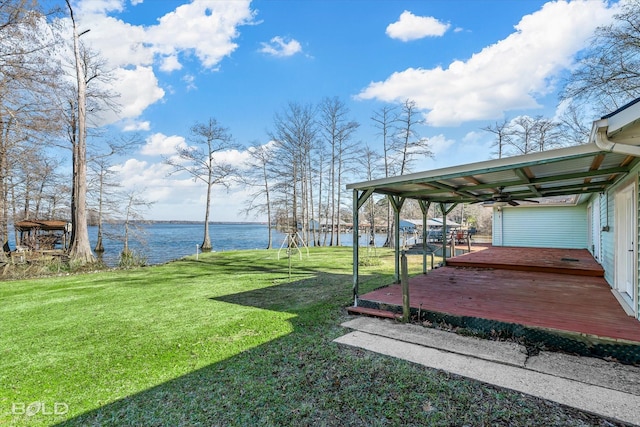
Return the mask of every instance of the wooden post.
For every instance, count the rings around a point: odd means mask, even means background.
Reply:
[[[427,263],[426,259],[427,255],[427,248],[428,214],[428,210],[430,206],[431,202],[426,202],[423,200],[419,200],[418,202],[421,209],[423,215],[422,220],[422,240],[423,262],[423,274],[427,274]],[[433,271],[433,254],[431,254],[432,264],[431,268]]]
[[[451,257],[455,257],[455,248],[456,244],[457,232],[456,231],[452,231],[451,236],[451,251],[450,255]]]
[[[446,255],[447,249],[447,224],[446,226],[447,220],[447,213],[446,204],[442,203],[440,203],[440,207],[443,215],[442,236],[442,245],[443,253],[442,255],[443,259],[442,264],[446,266],[447,254]]]
[[[443,240],[443,265],[447,265],[446,258],[447,260],[446,253],[446,232],[447,214],[450,213],[457,204],[453,203],[448,209],[445,203],[440,203],[441,210],[443,214],[443,234],[442,232]],[[453,247],[450,256],[455,256],[455,247]],[[453,243],[454,239],[452,237],[452,246],[456,245]]]
[[[408,275],[407,256],[404,250],[401,257],[401,283],[403,298],[403,322],[409,322],[410,318],[410,305]]]
[[[423,210],[422,227],[422,239],[423,269],[423,274],[427,274],[427,231],[428,227],[427,220],[427,212]],[[422,207],[424,204],[419,205]]]

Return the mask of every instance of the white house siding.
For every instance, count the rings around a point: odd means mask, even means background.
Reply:
[[[605,279],[612,287],[615,286],[615,232],[614,228],[615,224],[615,203],[614,203],[616,191],[630,182],[630,180],[635,180],[636,184],[636,190],[638,190],[638,179],[640,172],[640,165],[633,169],[629,175],[607,191],[606,198],[602,195],[601,202],[601,223],[603,230],[601,234],[602,252],[602,262],[605,272]],[[640,256],[638,256],[636,262],[638,263],[637,268],[637,284],[636,295],[640,294]],[[635,245],[637,254],[639,248],[638,241],[640,238],[640,226],[637,227],[636,234],[636,238]],[[636,195],[636,202],[638,206],[637,214],[637,218],[640,218],[640,191]],[[636,297],[636,308],[637,318],[640,319],[640,299]],[[605,199],[608,205],[605,205]],[[609,231],[606,231],[607,225]]]
[[[587,203],[575,206],[540,206],[509,208],[511,207],[501,207],[502,225],[501,231],[496,229],[495,233],[501,233],[502,241],[502,246],[540,247],[585,249],[588,245]]]
[[[495,246],[503,246],[502,233],[502,210],[498,211],[497,209],[493,209],[492,222],[492,244]]]
[[[601,212],[601,224],[602,228],[601,237],[601,250],[602,258],[601,263],[605,271],[605,279],[612,287],[614,283],[614,269],[615,265],[614,252],[615,245],[614,234],[614,199],[615,191],[607,191],[607,193],[601,197],[601,204],[600,208]]]
[[[605,195],[596,194],[591,196],[588,202],[588,218],[589,224],[588,249],[597,261],[601,263],[602,261],[602,254],[601,249],[602,245],[601,238],[601,208],[600,210],[601,203],[601,199]]]

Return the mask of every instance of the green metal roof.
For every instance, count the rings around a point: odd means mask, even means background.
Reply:
[[[592,143],[582,145],[513,157],[492,160],[410,174],[406,175],[350,184],[346,188],[351,189],[439,203],[465,203],[490,201],[501,191],[509,193],[514,200],[547,197],[573,195],[601,192],[619,180],[640,160],[636,157],[602,150]]]

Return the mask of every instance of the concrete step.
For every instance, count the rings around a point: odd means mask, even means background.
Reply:
[[[552,401],[621,422],[640,426],[640,367],[620,364],[603,360],[556,353],[542,352],[536,356],[527,356],[521,346],[514,343],[482,340],[478,338],[461,336],[420,326],[369,317],[358,317],[341,325],[354,331],[338,338],[334,342],[398,358],[479,381]]]

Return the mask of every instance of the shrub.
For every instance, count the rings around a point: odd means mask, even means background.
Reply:
[[[146,266],[148,261],[146,256],[137,251],[125,250],[121,252],[118,265],[121,268],[130,268],[137,267]]]

